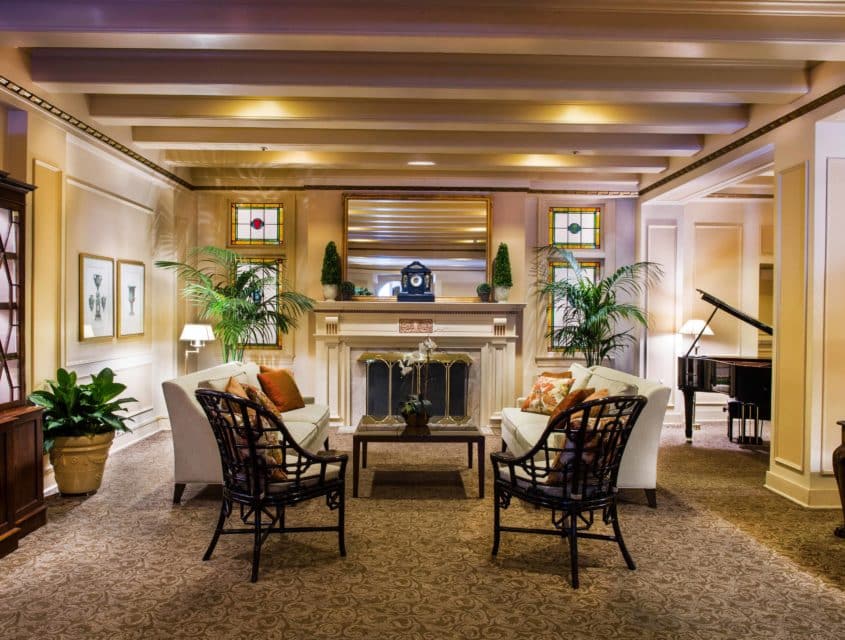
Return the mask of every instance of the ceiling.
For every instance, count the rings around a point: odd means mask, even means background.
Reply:
[[[25,50],[34,90],[85,96],[92,125],[130,135],[132,147],[196,185],[263,183],[360,184],[375,176],[391,185],[421,179],[544,188],[568,187],[633,193],[665,172],[673,159],[694,160],[709,136],[739,132],[748,124],[752,105],[787,105],[809,92],[809,70],[820,61],[845,61],[845,2],[690,0],[624,0],[503,2],[489,1],[298,2],[168,0],[77,2],[27,0],[4,12],[1,27],[5,44]]]

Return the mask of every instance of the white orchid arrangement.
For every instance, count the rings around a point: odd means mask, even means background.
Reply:
[[[423,382],[420,394],[411,394],[408,399],[401,403],[399,409],[400,415],[405,416],[416,413],[431,415],[432,405],[426,397],[429,379],[429,365],[431,357],[431,353],[437,349],[437,344],[428,336],[424,341],[420,342],[417,350],[403,355],[401,362],[400,374],[404,377],[415,370],[419,366]]]

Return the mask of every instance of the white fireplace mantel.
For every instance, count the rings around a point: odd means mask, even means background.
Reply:
[[[477,418],[481,426],[499,422],[501,408],[514,402],[516,373],[516,346],[521,332],[524,304],[498,303],[447,302],[344,301],[340,302],[321,302],[314,306],[318,401],[329,405],[333,424],[354,425],[359,417],[352,407],[359,405],[353,398],[353,378],[359,374],[353,359],[353,351],[409,350],[430,335],[442,351],[466,351],[473,356],[475,371],[473,379],[477,381]]]

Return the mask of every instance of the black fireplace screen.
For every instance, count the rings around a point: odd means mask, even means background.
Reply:
[[[399,421],[399,405],[411,394],[422,395],[432,403],[432,415],[430,421],[436,424],[463,424],[470,420],[468,413],[468,395],[469,369],[473,361],[467,354],[437,352],[429,361],[412,365],[410,372],[402,375],[403,364],[402,359],[404,354],[396,352],[367,352],[357,359],[366,366],[366,411],[362,419],[364,423],[387,423]]]

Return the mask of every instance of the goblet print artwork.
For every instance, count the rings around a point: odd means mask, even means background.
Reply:
[[[128,285],[128,300],[130,304],[130,308],[129,315],[133,316],[135,315],[134,310],[134,304],[136,301],[136,285]]]
[[[95,294],[90,295],[88,301],[90,310],[95,312],[94,320],[102,320],[102,311],[105,310],[106,296],[100,293],[100,287],[102,283],[102,275],[98,274],[94,274],[93,279],[96,289]]]

